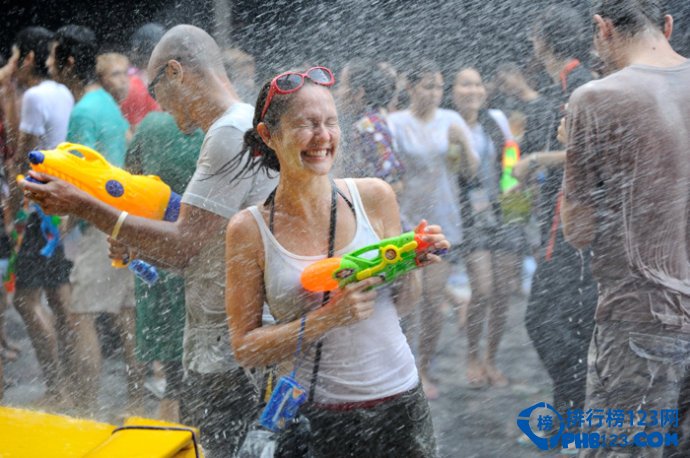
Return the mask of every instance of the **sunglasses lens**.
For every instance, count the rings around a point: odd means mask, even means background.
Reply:
[[[288,74],[281,77],[276,80],[276,86],[282,91],[290,91],[294,90],[299,87],[302,83],[302,76],[298,74]]]
[[[313,81],[320,84],[328,84],[332,82],[332,78],[331,74],[324,69],[318,68],[310,69],[307,75]]]

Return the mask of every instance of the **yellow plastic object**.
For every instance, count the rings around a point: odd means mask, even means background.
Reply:
[[[122,429],[109,424],[28,410],[0,407],[0,458],[11,458],[56,457],[63,458],[184,458],[205,457],[199,445],[195,450],[195,438],[198,442],[198,430],[181,425],[145,418],[131,417],[126,420]]]
[[[133,215],[158,220],[176,221],[179,213],[180,197],[172,192],[171,188],[157,176],[134,175],[110,164],[97,152],[87,146],[71,143],[60,143],[55,150],[33,151],[29,153],[29,162],[32,170],[54,176],[74,185],[102,202]],[[124,261],[114,260],[111,265],[120,268],[125,267]]]
[[[85,458],[115,458],[119,457],[136,458],[170,457],[179,458],[196,457],[192,430],[198,439],[198,430],[171,423],[156,420],[134,417],[126,419],[123,429],[115,429],[110,437],[104,442],[85,456]],[[166,428],[173,428],[167,431]]]
[[[4,458],[55,457],[67,458],[82,457],[110,437],[115,426],[109,424],[28,410],[0,407],[0,457]]]
[[[356,274],[357,281],[361,281],[379,274],[381,272],[389,265],[396,264],[403,261],[402,254],[415,251],[418,245],[414,240],[400,247],[391,244],[381,247],[379,251],[383,254],[381,257],[381,262],[377,265],[361,271]]]
[[[83,145],[62,142],[56,149],[30,152],[29,156],[31,168],[36,171],[57,177],[72,184],[103,202],[133,215],[159,220],[164,219],[171,195],[171,188],[156,176],[134,175],[110,164],[97,152]]]

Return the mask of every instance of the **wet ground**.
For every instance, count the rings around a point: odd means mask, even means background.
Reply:
[[[439,379],[440,399],[430,402],[441,456],[473,458],[554,456],[554,454],[540,453],[532,443],[521,444],[517,441],[521,434],[516,425],[516,415],[523,409],[541,401],[550,402],[550,382],[527,336],[523,323],[525,297],[515,297],[511,307],[509,322],[498,358],[498,365],[511,380],[510,387],[473,390],[467,386],[464,370],[465,366],[466,338],[464,331],[458,329],[456,315],[448,311],[438,356],[435,361],[432,375]],[[9,336],[22,350],[20,360],[5,364],[6,386],[4,404],[28,407],[44,393],[40,370],[21,322],[15,311],[11,309],[7,315]],[[124,368],[121,355],[116,354],[104,361],[103,377],[104,382],[100,397],[101,419],[118,423],[117,413],[125,401]],[[153,415],[156,407],[156,399],[149,394],[145,407],[147,414]],[[455,281],[459,294],[469,294],[464,278]]]

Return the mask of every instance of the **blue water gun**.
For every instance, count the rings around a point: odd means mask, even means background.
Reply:
[[[40,228],[43,236],[47,242],[45,246],[40,251],[41,256],[51,258],[60,244],[60,234],[59,230],[60,220],[59,216],[46,215],[37,204],[32,204],[32,208],[39,216],[41,220]]]

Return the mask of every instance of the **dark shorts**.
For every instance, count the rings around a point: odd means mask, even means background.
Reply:
[[[181,419],[183,424],[199,428],[201,433],[200,439],[208,458],[222,458],[235,456],[252,422],[258,418],[258,397],[256,389],[243,370],[239,368],[225,373],[203,374],[188,371],[181,398]]]
[[[53,255],[48,258],[36,253],[24,253],[20,252],[17,258],[15,269],[16,277],[16,287],[22,289],[35,289],[39,288],[50,289],[54,289],[64,284],[69,283],[70,274],[73,264],[64,257],[64,252],[60,246]]]
[[[472,226],[466,227],[463,234],[462,253],[466,254],[476,251],[499,251],[524,255],[528,254],[528,244],[524,226],[516,224],[506,224],[499,226],[486,227]]]
[[[610,321],[596,324],[589,351],[588,361],[586,410],[606,412],[609,408],[623,411],[646,412],[643,418],[648,417],[652,421],[634,422],[631,426],[627,420],[621,425],[603,423],[595,429],[598,433],[632,442],[636,434],[668,433],[672,425],[660,423],[658,416],[661,411],[678,409],[682,399],[682,387],[687,384],[690,361],[690,335],[665,330],[663,326],[652,323],[631,323]],[[690,449],[640,448],[629,446],[611,448],[581,449],[579,457],[636,457],[689,456]],[[688,418],[681,416],[678,430],[682,436],[688,432]]]
[[[314,457],[391,457],[424,458],[437,456],[435,439],[429,405],[420,384],[416,388],[404,393],[399,397],[374,407],[341,411],[321,409],[307,405],[301,411],[309,418],[313,434]]]

